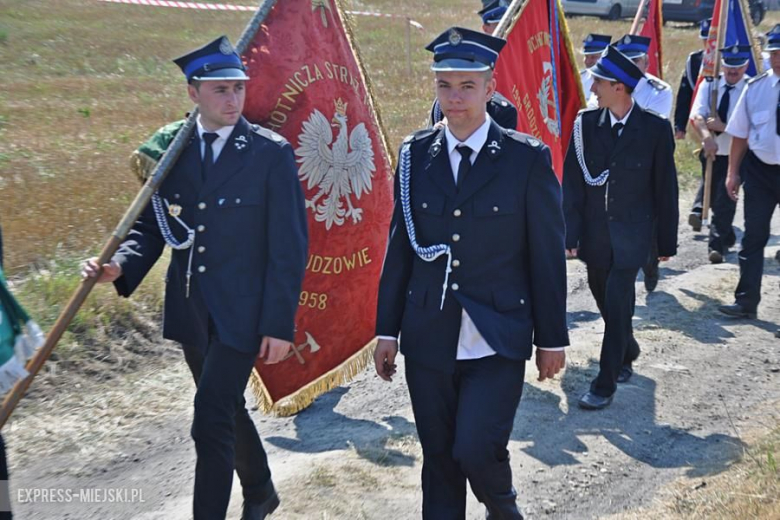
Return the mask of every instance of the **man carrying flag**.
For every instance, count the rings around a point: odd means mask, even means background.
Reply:
[[[678,193],[672,130],[668,121],[655,113],[644,109],[632,97],[632,92],[644,75],[631,60],[611,45],[591,70],[595,77],[592,89],[600,107],[581,112],[576,121],[564,168],[563,187],[566,224],[566,246],[571,256],[580,258],[587,266],[588,283],[605,323],[599,371],[590,388],[579,400],[579,407],[591,410],[601,409],[611,405],[618,383],[627,382],[633,373],[632,363],[639,356],[640,348],[633,335],[632,319],[635,301],[635,281],[639,268],[646,263],[652,245],[654,221],[657,221],[657,239],[660,261],[677,254]]]
[[[564,347],[569,344],[565,313],[566,272],[560,186],[553,171],[549,149],[537,139],[497,125],[485,112],[485,104],[496,86],[492,71],[505,40],[454,26],[440,35],[427,47],[433,54],[436,89],[448,125],[408,135],[401,149],[395,187],[395,208],[380,282],[377,321],[378,344],[374,356],[377,374],[388,382],[395,373],[398,338],[405,358],[406,378],[423,453],[423,519],[429,520],[466,518],[466,482],[486,508],[489,518],[520,520],[507,446],[522,391],[526,360],[531,357],[534,343],[540,381],[552,377],[564,367]]]
[[[516,129],[518,124],[518,111],[514,104],[496,90],[486,105],[486,109],[488,114],[499,126],[510,129]],[[483,9],[478,12],[483,22],[482,30],[486,34],[491,35],[507,10],[507,6],[503,0],[494,0]],[[433,126],[442,121],[444,117],[438,98],[432,103],[430,125]]]
[[[767,34],[766,50],[769,54],[771,69],[748,81],[727,124],[725,131],[732,136],[726,185],[727,191],[732,200],[737,201],[742,178],[741,173],[744,168],[745,216],[745,230],[739,255],[740,277],[735,293],[735,304],[719,306],[719,311],[727,315],[740,318],[756,318],[760,300],[765,248],[770,235],[770,223],[775,209],[780,201],[780,23]]]
[[[712,178],[711,207],[714,213],[709,232],[709,261],[715,264],[722,262],[727,251],[737,240],[732,224],[736,209],[736,203],[727,195],[725,183],[728,166],[728,156],[731,144],[731,137],[723,131],[745,86],[745,75],[750,57],[750,46],[736,46],[720,49],[722,73],[717,81],[708,81],[702,84],[698,90],[691,111],[694,126],[701,138],[702,149],[699,155],[702,166],[702,179],[705,174],[707,158],[713,159]],[[713,95],[717,95],[717,114],[711,114],[711,99]]]
[[[195,133],[112,261],[100,268],[92,258],[84,265],[84,276],[100,276],[99,282],[113,282],[119,294],[129,298],[161,255],[166,244],[173,248],[167,279],[163,332],[165,338],[180,342],[197,387],[191,433],[197,453],[193,510],[195,520],[223,520],[228,507],[235,469],[243,487],[244,502],[242,520],[262,520],[279,506],[264,449],[254,424],[245,407],[244,392],[258,354],[268,365],[280,362],[290,350],[307,252],[307,229],[304,201],[291,146],[278,134],[247,121],[242,115],[245,99],[246,68],[225,35],[175,60],[186,78],[189,97],[200,109]],[[134,165],[145,175],[153,168],[183,124],[183,120],[163,127],[134,154]]]

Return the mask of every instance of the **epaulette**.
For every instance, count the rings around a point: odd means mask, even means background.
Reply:
[[[755,82],[768,76],[769,72],[770,71],[766,71],[754,77],[747,80],[747,84],[751,84]]]
[[[428,128],[416,131],[404,138],[403,143],[406,144],[411,143],[422,138],[427,137],[440,130],[437,128]]]
[[[131,170],[142,183],[146,181],[153,171],[157,163],[163,155],[180,130],[185,124],[186,120],[180,120],[164,126],[159,129],[130,156],[130,164]]]
[[[528,134],[516,131],[512,129],[504,129],[506,135],[516,141],[520,142],[529,146],[532,148],[540,148],[544,145],[540,140]]]
[[[649,114],[659,118],[665,121],[668,121],[668,118],[662,114],[653,110],[645,108],[644,111]]]
[[[493,104],[498,105],[502,107],[508,107],[509,105],[509,101],[501,95],[497,93],[494,93],[490,101]]]
[[[649,79],[647,80],[650,85],[657,90],[665,90],[671,87],[654,79]]]
[[[597,106],[593,107],[588,107],[582,108],[578,111],[578,115],[586,112],[595,111],[599,110],[599,107]]]
[[[269,129],[263,127],[257,124],[251,124],[250,127],[253,132],[277,144],[282,145],[289,143],[283,136]]]

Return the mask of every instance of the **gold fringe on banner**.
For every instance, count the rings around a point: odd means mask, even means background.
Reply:
[[[562,5],[561,0],[557,0],[558,18],[560,22],[560,31],[564,41],[567,54],[573,71],[577,81],[579,97],[580,99],[580,107],[585,107],[587,101],[585,96],[588,95],[583,90],[579,68],[577,64],[577,59],[571,40],[567,22]]]
[[[266,387],[257,372],[253,369],[250,385],[259,407],[266,414],[271,413],[284,417],[294,415],[307,407],[319,396],[354,379],[358,374],[362,372],[373,358],[376,340],[374,339],[338,366],[292,394],[276,402],[273,401]]]

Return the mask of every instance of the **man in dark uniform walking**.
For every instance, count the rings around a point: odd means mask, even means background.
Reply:
[[[501,94],[495,90],[486,105],[486,110],[489,116],[500,126],[509,129],[516,129],[518,124],[518,111],[514,104]],[[507,3],[503,0],[494,0],[487,3],[485,7],[477,13],[482,18],[483,24],[482,28],[484,33],[491,35],[507,10]],[[435,98],[431,109],[430,126],[434,126],[443,120],[444,114],[441,108],[438,98]]]
[[[736,45],[720,49],[722,74],[717,81],[708,80],[701,83],[691,110],[694,129],[701,139],[702,149],[699,156],[702,167],[702,187],[708,157],[712,158],[711,200],[712,220],[709,229],[708,256],[711,263],[722,263],[727,251],[736,241],[733,220],[737,204],[727,195],[725,183],[728,166],[728,155],[732,138],[724,132],[728,118],[733,111],[746,82],[745,74],[748,67],[751,52],[750,45]],[[716,96],[716,114],[711,113],[711,97]]]
[[[466,515],[466,483],[487,509],[489,519],[521,519],[512,482],[507,445],[522,392],[526,360],[531,357],[534,343],[540,380],[553,377],[565,365],[564,347],[569,343],[565,316],[566,276],[561,190],[553,171],[549,149],[533,137],[500,127],[485,113],[485,103],[496,87],[492,71],[504,40],[466,29],[450,28],[426,47],[433,52],[437,94],[448,122],[444,127],[420,131],[405,138],[396,175],[395,206],[379,290],[377,321],[378,344],[374,356],[377,373],[387,381],[394,375],[399,333],[415,420],[423,451],[423,519],[463,519]]]
[[[769,52],[771,69],[749,80],[739,99],[726,127],[726,132],[732,137],[726,183],[727,192],[735,202],[738,198],[741,181],[741,171],[744,171],[744,206],[745,222],[741,249],[739,253],[740,277],[735,293],[735,304],[719,306],[719,311],[732,317],[747,318],[756,318],[760,301],[764,259],[764,250],[770,235],[770,224],[774,211],[780,200],[780,23],[767,34],[767,44],[765,50]]]
[[[228,509],[234,469],[238,474],[244,494],[243,520],[261,520],[279,506],[262,442],[244,404],[244,390],[258,354],[268,364],[280,362],[289,351],[307,254],[307,230],[303,196],[291,147],[281,136],[244,120],[241,114],[244,105],[246,76],[242,62],[226,37],[220,39],[175,60],[187,78],[189,98],[199,106],[198,128],[114,259],[100,268],[92,258],[84,267],[84,276],[100,276],[99,282],[113,282],[120,296],[130,296],[158,259],[167,243],[174,249],[167,275],[163,337],[180,342],[197,386],[192,434],[197,454],[194,495],[194,519],[223,520]],[[184,123],[180,121],[162,128],[135,154],[135,164],[151,169]]]
[[[584,409],[601,409],[611,404],[618,382],[626,382],[633,373],[632,363],[639,355],[639,346],[633,335],[632,317],[634,312],[636,275],[647,260],[653,235],[653,221],[657,219],[657,243],[661,261],[677,253],[678,187],[673,155],[674,143],[671,126],[666,119],[644,109],[632,99],[632,91],[643,76],[639,68],[611,45],[590,72],[595,76],[593,90],[600,108],[582,111],[578,116],[564,166],[564,208],[566,219],[566,246],[571,256],[578,257],[587,264],[588,283],[605,323],[599,373],[588,392],[581,397],[579,404]]]
[[[674,115],[675,139],[685,139],[687,127],[694,98],[694,91],[701,67],[704,49],[690,53],[686,61],[686,65],[682,75],[677,95]],[[701,217],[702,211],[704,183],[700,181],[688,221],[694,231],[701,231],[702,223]],[[699,37],[705,48],[709,34],[711,23],[711,18],[700,21],[700,28]]]

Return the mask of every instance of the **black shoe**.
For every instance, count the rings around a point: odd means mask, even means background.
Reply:
[[[578,402],[579,407],[586,410],[599,410],[605,408],[611,404],[614,396],[605,397],[599,396],[589,391],[580,398]]]
[[[722,313],[732,317],[740,318],[757,319],[757,314],[756,310],[749,310],[739,304],[736,303],[731,305],[722,305],[717,308]]]
[[[272,495],[263,502],[259,503],[243,502],[243,512],[240,520],[264,520],[269,515],[273,513],[280,505],[280,501],[275,491],[274,491]]]
[[[776,338],[780,338],[780,329],[778,329],[777,331],[776,329],[775,336]]]
[[[633,374],[633,370],[631,365],[624,365],[621,369],[617,378],[617,383],[625,383],[629,381]]]
[[[722,253],[716,250],[712,250],[709,254],[709,261],[713,264],[719,264],[723,262],[724,258]]]
[[[700,232],[702,228],[702,222],[701,213],[695,212],[691,212],[689,215],[688,222],[689,224],[695,232]]]
[[[647,292],[649,293],[654,291],[657,286],[659,279],[659,271],[657,263],[654,263],[644,270],[644,284]]]

